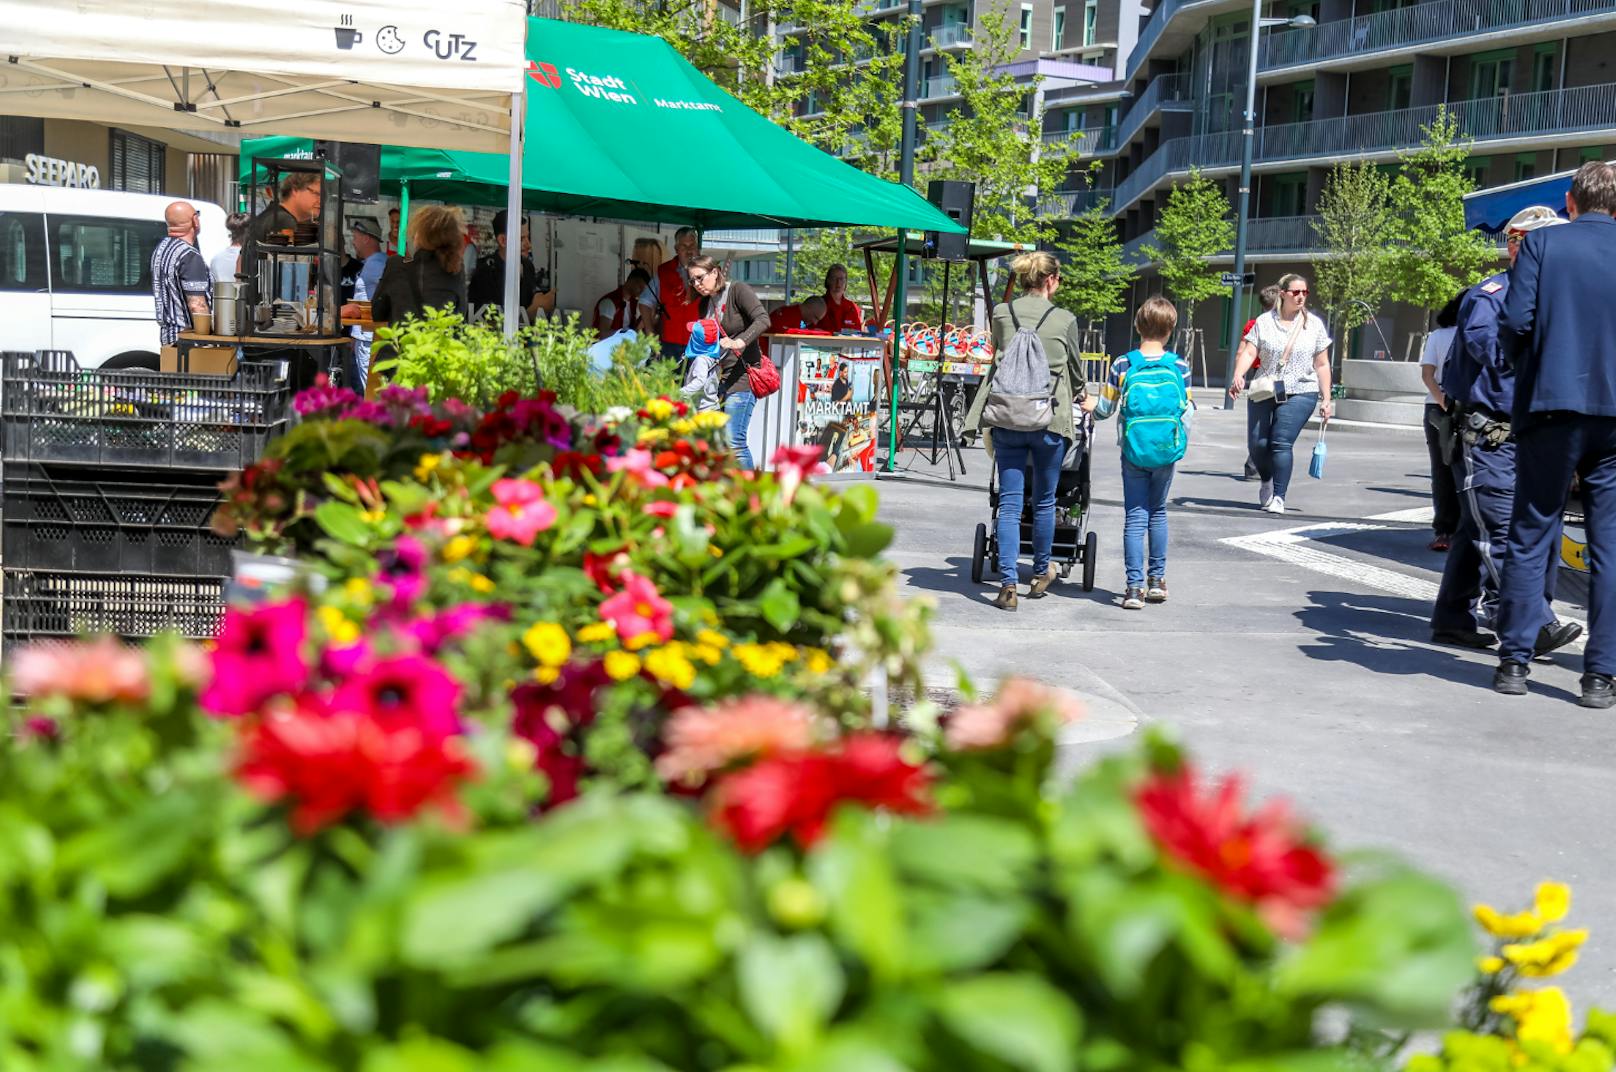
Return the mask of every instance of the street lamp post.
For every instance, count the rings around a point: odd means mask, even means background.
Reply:
[[[1237,226],[1229,346],[1226,367],[1226,385],[1233,384],[1242,323],[1240,316],[1244,289],[1245,254],[1256,123],[1255,111],[1258,64],[1258,47],[1261,30],[1272,26],[1287,26],[1300,29],[1313,27],[1317,22],[1310,16],[1302,15],[1287,19],[1262,17],[1262,0],[1253,0],[1252,25],[1249,42],[1249,60],[1246,100],[1242,123],[1242,160],[1238,191],[1236,218]],[[1223,408],[1232,409],[1235,400],[1226,393]]]

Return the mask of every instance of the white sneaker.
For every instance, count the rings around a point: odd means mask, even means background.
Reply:
[[[1269,479],[1261,481],[1259,496],[1259,507],[1266,510],[1274,496],[1274,485],[1273,480]]]
[[[1262,507],[1263,511],[1273,514],[1280,515],[1285,514],[1285,504],[1283,498],[1278,496],[1273,496],[1266,505]]]

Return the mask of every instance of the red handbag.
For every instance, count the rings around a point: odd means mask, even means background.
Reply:
[[[752,393],[759,399],[767,397],[781,390],[782,382],[778,370],[768,355],[760,353],[758,364],[746,366],[748,382]]]

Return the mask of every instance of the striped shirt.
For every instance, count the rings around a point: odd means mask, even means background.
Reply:
[[[166,236],[156,247],[152,256],[151,269],[161,346],[172,346],[181,332],[190,330],[192,324],[188,297],[202,295],[211,311],[212,305],[211,271],[208,264],[197,249],[188,240]]]
[[[1113,415],[1119,406],[1123,381],[1131,365],[1131,358],[1140,352],[1136,350],[1116,358],[1111,365],[1105,382],[1100,388],[1094,413],[1096,419],[1106,419]],[[1190,381],[1191,370],[1188,361],[1169,351],[1165,356],[1175,361],[1180,372],[1184,376],[1186,387]]]

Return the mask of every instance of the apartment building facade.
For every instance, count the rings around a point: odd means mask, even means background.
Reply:
[[[1592,159],[1616,158],[1616,0],[1277,0],[1266,11],[1272,17],[1312,16],[1316,27],[1264,31],[1258,43],[1258,103],[1248,260],[1261,288],[1290,270],[1308,274],[1320,253],[1312,225],[1320,191],[1333,164],[1349,159],[1392,165],[1445,105],[1471,143],[1470,176],[1482,188],[1553,173]],[[1141,259],[1169,189],[1193,168],[1223,184],[1234,203],[1241,155],[1240,123],[1250,52],[1250,7],[1241,0],[1161,0],[1140,26],[1137,44],[1120,64],[1116,83],[1052,93],[1044,126],[1049,136],[1084,129],[1083,159],[1102,162],[1098,180],[1053,199],[1055,208],[1073,212],[1103,196],[1117,217],[1131,258]],[[1342,343],[1355,358],[1388,349],[1401,358],[1410,335],[1424,329],[1425,312],[1388,303],[1373,327]],[[1226,300],[1202,304],[1196,320],[1215,359],[1225,354],[1232,303]],[[1127,325],[1118,317],[1107,340],[1120,345]],[[1139,297],[1159,286],[1147,272],[1135,289]]]

